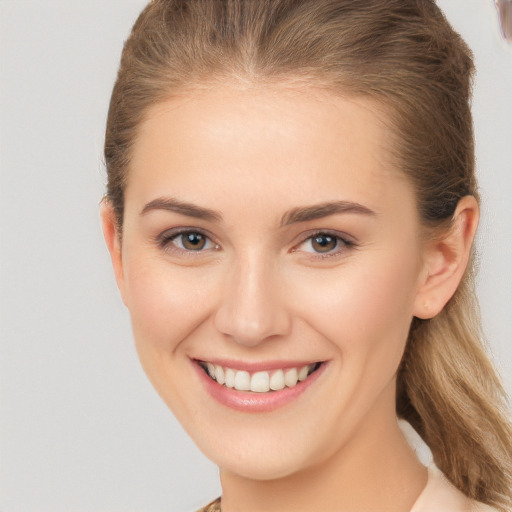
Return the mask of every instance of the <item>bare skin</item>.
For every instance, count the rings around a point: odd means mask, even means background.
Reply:
[[[126,192],[122,244],[111,207],[106,203],[102,210],[103,227],[121,294],[131,316],[137,350],[143,366],[155,388],[202,451],[219,466],[223,491],[222,512],[351,511],[408,511],[426,484],[427,472],[410,450],[397,425],[395,410],[396,376],[413,316],[428,318],[438,313],[455,290],[464,271],[478,219],[478,209],[473,197],[461,200],[453,233],[443,241],[422,240],[413,189],[386,153],[390,136],[370,101],[340,98],[316,91],[273,89],[242,91],[226,88],[170,100],[151,109],[135,143]],[[294,399],[262,412],[227,406],[208,390],[237,395],[209,378],[198,362],[219,362],[235,369],[320,363],[318,378]]]
[[[331,458],[301,472],[276,480],[256,480],[241,478],[233,473],[221,471],[222,493],[222,512],[242,511],[257,512],[263,510],[291,512],[305,512],[313,510],[342,512],[346,511],[373,512],[377,510],[402,512],[408,512],[427,483],[426,471],[403,438],[401,431],[394,428],[393,421],[389,421],[390,431],[381,430],[377,432],[358,432],[359,436],[364,439],[365,450],[361,450],[360,439],[355,439]],[[382,439],[386,439],[387,446],[380,446]],[[388,389],[389,394],[393,395],[393,389]]]

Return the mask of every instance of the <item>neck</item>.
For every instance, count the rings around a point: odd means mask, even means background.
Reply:
[[[285,477],[273,480],[255,480],[221,470],[222,496],[222,512],[289,512],[298,512],[316,510],[368,512],[378,510],[398,512],[409,512],[417,498],[426,485],[427,473],[404,438],[393,413],[386,422],[382,422],[382,415],[376,424],[373,417],[360,427],[352,439],[326,460]]]

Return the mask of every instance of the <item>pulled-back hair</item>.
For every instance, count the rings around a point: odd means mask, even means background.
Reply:
[[[420,220],[431,235],[448,229],[458,201],[468,194],[478,198],[470,104],[473,68],[471,52],[459,35],[453,30],[433,0],[154,0],[142,11],[125,46],[109,109],[105,146],[105,158],[108,174],[107,197],[115,211],[120,233],[122,227],[125,189],[132,149],[140,125],[149,108],[159,102],[203,88],[230,85],[237,87],[288,84],[298,87],[320,88],[335,94],[373,98],[385,109],[393,142],[389,153],[414,186]],[[484,349],[474,285],[474,267],[471,262],[456,293],[440,314],[429,320],[413,319],[397,382],[397,414],[411,423],[432,450],[434,461],[454,485],[470,497],[506,511],[512,506],[512,430],[507,415],[505,394]]]

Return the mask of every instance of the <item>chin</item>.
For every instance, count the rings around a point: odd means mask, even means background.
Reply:
[[[236,453],[231,457],[223,456],[216,460],[211,459],[218,465],[221,472],[225,472],[237,475],[244,478],[253,480],[268,481],[285,478],[305,468],[304,462],[297,457],[290,458],[277,453],[272,456],[267,456],[263,457],[261,453],[245,453],[242,460]]]
[[[325,447],[315,445],[315,439],[318,439],[318,433],[312,438],[309,433],[298,429],[266,427],[262,425],[260,428],[238,429],[229,430],[222,433],[214,430],[205,436],[203,432],[189,432],[192,438],[204,455],[219,467],[220,471],[237,475],[244,478],[255,480],[274,480],[284,478],[307,468],[319,462],[319,455],[325,452]]]

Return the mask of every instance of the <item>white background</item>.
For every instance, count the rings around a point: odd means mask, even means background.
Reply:
[[[104,191],[105,179],[101,155],[107,106],[123,41],[146,0],[0,0],[0,491],[1,512],[161,512],[192,511],[220,493],[215,467],[203,458],[152,389],[139,366],[132,343],[128,316],[117,294],[99,224],[98,203]],[[492,0],[444,0],[439,2],[456,29],[461,32],[474,51],[478,70],[474,102],[478,165],[483,201],[483,218],[479,238],[481,261],[479,287],[484,323],[496,363],[512,395],[512,48],[500,40]]]

